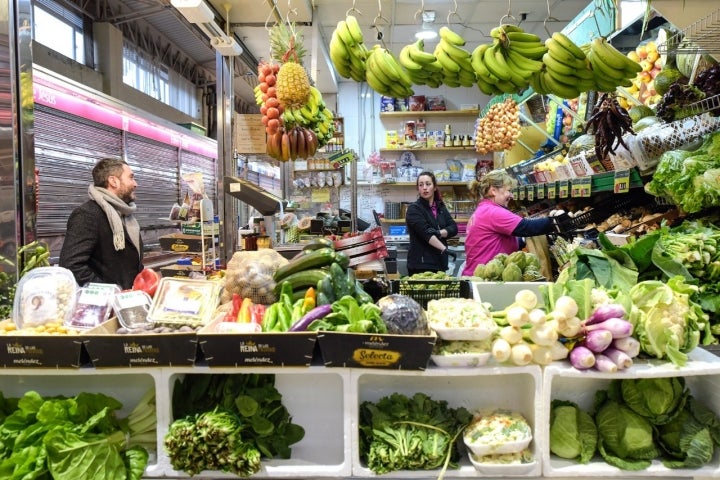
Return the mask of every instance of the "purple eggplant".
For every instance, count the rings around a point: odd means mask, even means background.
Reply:
[[[324,305],[317,306],[308,312],[291,326],[288,331],[291,332],[295,332],[306,331],[309,325],[314,321],[324,317],[332,312],[332,304],[326,304]]]

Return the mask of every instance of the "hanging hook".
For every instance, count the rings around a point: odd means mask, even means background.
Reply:
[[[451,19],[453,16],[457,16],[459,20],[463,20],[457,12],[458,5],[456,0],[453,0],[453,10],[449,11],[448,15],[446,19],[448,25],[452,24],[451,23]]]
[[[551,15],[551,10],[549,0],[546,0],[547,10],[547,15],[543,23],[544,28],[549,38],[552,34],[549,29],[547,25],[549,21],[559,22],[560,20]]]
[[[504,23],[505,19],[512,20],[512,23],[517,23],[517,19],[512,15],[511,10],[511,0],[508,0],[508,10],[506,14],[502,17],[501,18],[499,22],[501,24],[508,23],[510,22],[505,22]]]
[[[602,36],[601,32],[601,28],[598,21],[596,14],[597,11],[600,10],[602,14],[602,10],[596,5],[593,9],[590,15],[594,21],[595,22],[596,30],[597,28],[596,35],[592,37],[595,38],[595,36]]]
[[[288,0],[288,10],[286,16],[286,22],[289,26],[291,24],[290,17],[291,14],[297,16],[298,12],[297,9],[292,7],[292,0]]]
[[[382,42],[383,46],[385,45],[383,38],[383,33],[378,23],[384,22],[387,26],[391,24],[389,20],[382,15],[382,6],[381,1],[383,0],[378,0],[378,13],[373,22],[371,26],[373,28],[377,31],[377,40]]]
[[[346,11],[346,17],[350,15],[351,13],[355,12],[360,15],[362,15],[362,12],[356,8],[356,0],[353,0],[351,8]]]
[[[425,11],[425,9],[424,0],[421,0],[421,5],[419,10],[415,12],[414,17],[417,22],[418,19],[418,17],[419,15],[422,22],[422,15]]]

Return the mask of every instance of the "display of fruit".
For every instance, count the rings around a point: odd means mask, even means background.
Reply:
[[[288,129],[284,127],[280,129],[273,135],[268,135],[266,148],[268,156],[284,162],[300,158],[304,159],[315,155],[318,148],[318,136],[310,129],[305,127],[295,126]]]
[[[391,51],[378,44],[371,49],[368,54],[366,64],[366,80],[369,86],[380,95],[396,98],[402,98],[414,95],[412,88],[412,80],[405,70],[400,65]]]
[[[280,104],[287,108],[300,108],[307,103],[310,95],[310,84],[307,73],[302,63],[305,52],[302,36],[293,23],[277,23],[270,30],[271,58],[280,64],[276,80],[276,94]]]
[[[614,47],[603,37],[595,37],[586,48],[586,55],[594,74],[595,90],[602,92],[614,92],[618,86],[629,87],[633,86],[632,79],[644,69],[640,64],[623,54]]]
[[[364,37],[360,26],[355,16],[348,15],[345,20],[340,20],[333,32],[329,45],[329,52],[330,58],[336,70],[340,76],[359,82],[366,81],[366,61],[369,52],[364,44]]]
[[[288,131],[295,127],[304,127],[313,131],[317,137],[318,141],[318,148],[326,145],[333,136],[335,131],[334,122],[334,115],[327,107],[325,102],[319,90],[315,86],[310,86],[310,96],[308,102],[299,108],[288,108],[283,111],[281,118]],[[307,158],[301,156],[298,158]]]
[[[442,83],[447,86],[452,88],[461,87],[472,87],[476,81],[476,74],[471,64],[471,53],[462,48],[466,43],[464,38],[446,26],[442,26],[439,30],[440,39],[433,53],[438,62],[442,68]]]
[[[595,89],[595,74],[590,68],[588,59],[584,51],[569,38],[561,32],[556,32],[544,42],[548,50],[542,57],[543,68],[531,77],[530,83],[535,91],[541,94],[553,94],[565,99],[575,99],[580,93]]]
[[[677,70],[670,66],[666,70],[665,74],[661,75],[663,67],[659,52],[657,46],[657,42],[652,40],[639,46],[627,53],[627,57],[631,60],[639,64],[642,69],[635,77],[632,81],[632,85],[627,88],[627,92],[630,94],[640,103],[647,106],[653,106],[659,101],[662,94],[656,91],[658,82],[657,77],[661,77],[659,81],[661,89],[666,88],[681,76]],[[621,98],[617,100],[625,108],[629,108],[633,105],[627,100]]]
[[[486,114],[476,122],[475,148],[478,153],[485,154],[490,152],[507,150],[512,148],[520,134],[519,111],[518,105],[512,98],[508,97],[503,102],[499,102],[490,106]]]
[[[443,67],[433,53],[424,52],[424,42],[421,38],[414,43],[403,47],[400,52],[398,58],[398,62],[406,71],[411,80],[414,85],[426,85],[432,88],[438,88],[443,82]]]
[[[280,64],[273,64],[265,62],[261,62],[258,67],[258,84],[254,89],[254,93],[256,102],[260,107],[260,111],[262,115],[262,122],[265,127],[267,135],[274,135],[283,125],[281,116],[284,110],[277,97],[276,81],[278,72],[280,68]]]
[[[516,93],[523,90],[529,86],[531,77],[542,69],[543,64],[540,60],[547,51],[546,47],[537,35],[524,32],[522,28],[514,25],[503,24],[491,30],[493,44],[481,44],[474,49],[471,55],[471,64],[476,74],[476,79],[478,86],[483,93],[490,95],[505,93]]]

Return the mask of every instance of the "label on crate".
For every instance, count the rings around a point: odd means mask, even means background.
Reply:
[[[545,184],[538,184],[536,187],[536,196],[538,200],[542,200],[545,198],[545,194],[546,186]]]
[[[614,173],[614,183],[613,190],[615,194],[622,193],[629,193],[630,177],[630,170],[616,170]]]
[[[514,187],[512,190],[513,197],[515,198],[519,198],[519,187]]]
[[[525,191],[526,189],[526,196],[527,200],[531,202],[534,201],[535,197],[535,186],[533,185],[527,185]]]
[[[592,177],[586,176],[579,179],[578,180],[580,192],[580,197],[586,198],[591,196],[592,184]]]
[[[516,198],[518,198],[520,201],[524,201],[526,198],[526,193],[527,187],[525,186],[520,186],[522,187],[518,187],[517,191],[518,195]]]
[[[559,180],[561,181],[557,182],[558,186],[558,190],[557,194],[558,198],[567,198],[569,194],[569,184],[568,180]]]

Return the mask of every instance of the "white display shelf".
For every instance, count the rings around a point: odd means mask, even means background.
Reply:
[[[39,369],[4,369],[2,375],[2,392],[5,397],[20,397],[29,391],[35,391],[43,397],[54,396],[74,397],[82,392],[104,394],[121,402],[123,407],[116,412],[118,418],[125,418],[134,408],[148,390],[154,387],[156,395],[158,435],[158,443],[156,452],[150,452],[149,461],[143,476],[145,478],[155,478],[165,476],[161,450],[161,428],[167,430],[168,418],[160,405],[167,405],[167,389],[161,387],[161,374],[159,369],[146,369],[142,368],[102,370],[89,368],[74,370]]]
[[[466,407],[471,413],[484,408],[506,408],[523,414],[533,429],[533,441],[530,447],[536,460],[535,465],[524,476],[539,476],[541,472],[541,444],[536,440],[542,427],[538,422],[540,410],[544,407],[536,400],[541,397],[542,373],[539,366],[531,365],[520,367],[436,368],[429,368],[423,371],[352,369],[352,392],[348,413],[353,418],[352,431],[352,470],[355,477],[378,477],[360,460],[358,423],[359,405],[365,401],[375,402],[396,392],[409,397],[419,392],[425,393],[434,400],[445,400],[451,408]],[[466,456],[460,459],[458,469],[447,469],[444,478],[463,477],[479,477],[479,473]],[[437,478],[439,470],[425,471],[399,471],[383,474],[382,478]]]
[[[547,477],[560,477],[577,478],[586,476],[622,478],[637,477],[665,477],[690,478],[716,477],[720,476],[720,455],[717,450],[712,461],[704,467],[696,469],[668,469],[658,460],[653,460],[651,466],[646,469],[635,472],[622,470],[608,464],[598,455],[589,464],[583,464],[553,456],[549,450],[549,425],[550,407],[552,400],[557,399],[572,401],[585,411],[592,411],[596,391],[606,389],[612,379],[638,378],[685,377],[686,385],[698,400],[718,415],[720,410],[720,363],[717,356],[699,347],[690,352],[690,359],[686,365],[680,368],[671,363],[654,360],[638,361],[628,370],[611,373],[604,373],[593,370],[580,371],[572,367],[566,362],[555,363],[544,368],[542,394],[540,404],[543,406],[538,420],[541,425],[539,443],[543,445],[542,452],[543,475]]]
[[[351,417],[346,414],[350,390],[349,383],[350,376],[348,370],[319,367],[265,368],[210,368],[189,367],[164,369],[163,388],[171,399],[175,381],[187,374],[276,374],[275,386],[282,395],[282,402],[287,408],[294,422],[305,429],[305,436],[301,441],[290,446],[292,452],[290,459],[262,459],[262,469],[252,478],[274,478],[349,477],[351,472],[350,457],[350,443]],[[184,477],[185,473],[173,470],[166,455],[162,455],[166,477]],[[193,478],[239,478],[235,475],[217,472],[202,472]],[[158,435],[162,438],[167,432],[170,421],[162,429],[158,428]],[[172,420],[171,404],[168,399],[166,417]]]

